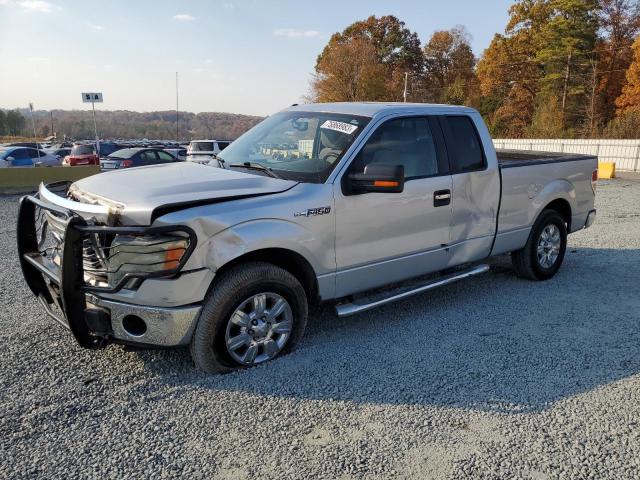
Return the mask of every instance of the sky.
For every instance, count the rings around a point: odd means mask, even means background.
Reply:
[[[26,107],[32,101],[35,109],[91,109],[82,103],[81,92],[102,92],[105,98],[99,109],[145,111],[176,109],[175,83],[178,71],[179,110],[196,112],[209,111],[266,115],[301,101],[308,92],[316,58],[333,34],[355,21],[374,15],[394,14],[425,43],[434,31],[464,25],[471,35],[474,52],[478,55],[488,46],[494,34],[504,30],[511,0],[324,0],[320,1],[300,0],[127,0],[0,0],[0,108]]]

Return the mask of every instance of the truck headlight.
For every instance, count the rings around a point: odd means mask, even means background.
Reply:
[[[173,235],[151,236],[140,236],[116,235],[109,249],[108,262],[108,282],[111,287],[115,287],[128,274],[133,274],[139,277],[143,277],[148,274],[161,277],[163,272],[169,275],[175,272],[187,250],[189,245],[189,239]]]

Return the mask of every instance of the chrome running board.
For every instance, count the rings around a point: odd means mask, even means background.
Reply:
[[[376,307],[404,299],[417,294],[446,285],[450,284],[463,279],[484,273],[490,270],[489,265],[481,264],[466,270],[459,271],[448,275],[436,278],[417,286],[405,287],[401,287],[387,292],[383,295],[369,296],[365,296],[348,303],[340,303],[335,306],[338,316],[343,317],[352,315],[372,309]]]

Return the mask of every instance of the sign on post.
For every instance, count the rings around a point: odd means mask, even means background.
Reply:
[[[98,92],[83,92],[82,95],[83,103],[102,103],[103,101],[103,97],[102,93]]]

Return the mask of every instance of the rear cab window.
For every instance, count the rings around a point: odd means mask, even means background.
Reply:
[[[95,149],[93,145],[77,145],[72,148],[71,153],[72,156],[81,155],[90,155],[94,153]]]
[[[486,168],[487,164],[486,159],[481,141],[472,119],[468,116],[463,115],[455,116],[441,116],[441,123],[444,135],[452,174],[482,170]]]

